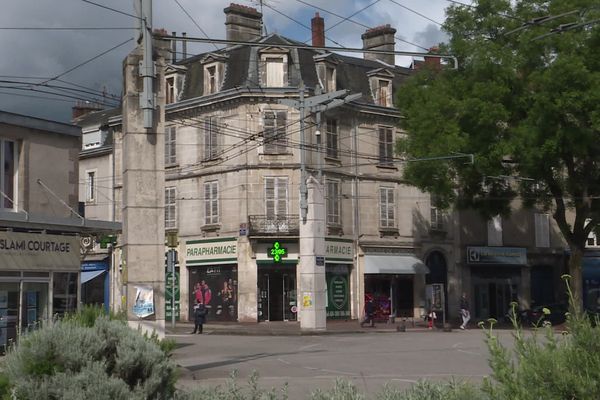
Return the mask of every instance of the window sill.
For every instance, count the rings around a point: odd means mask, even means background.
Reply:
[[[165,232],[177,232],[177,227],[175,226],[171,226],[173,227],[165,227]]]
[[[395,227],[380,227],[379,229],[380,237],[393,236],[397,238],[399,235],[399,229]]]
[[[392,164],[378,164],[375,166],[379,169],[390,171],[397,171],[398,169],[397,167]]]
[[[171,169],[179,167],[179,164],[177,163],[171,163],[169,164],[165,164],[165,169]]]
[[[261,156],[293,156],[293,153],[287,152],[283,152],[279,153],[260,153]]]
[[[221,226],[220,222],[215,224],[206,224],[200,227],[201,231],[206,232],[214,232],[220,230]]]
[[[325,156],[324,159],[327,163],[335,164],[337,165],[341,165],[341,160],[337,157]]]
[[[330,235],[336,235],[343,236],[343,229],[341,224],[337,224],[329,223],[327,225],[327,234]]]
[[[212,164],[217,163],[222,161],[222,158],[220,157],[216,157],[218,158],[203,159],[200,161],[204,164]]]

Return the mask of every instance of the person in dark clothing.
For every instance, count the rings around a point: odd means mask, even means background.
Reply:
[[[367,322],[370,323],[370,327],[374,327],[374,322],[375,306],[373,302],[373,298],[369,297],[366,304],[365,305],[365,317],[361,324],[360,324],[362,328]]]
[[[194,331],[190,333],[193,334],[197,334],[195,333],[202,334],[203,332],[203,324],[205,323],[207,310],[203,303],[197,303],[194,308]]]

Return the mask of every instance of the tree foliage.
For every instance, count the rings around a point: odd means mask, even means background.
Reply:
[[[526,206],[537,206],[550,211],[572,253],[570,271],[574,278],[575,290],[580,297],[580,261],[588,234],[600,222],[600,50],[600,6],[596,0],[476,0],[472,6],[453,5],[448,8],[444,29],[450,36],[449,43],[441,44],[440,51],[457,56],[459,68],[454,70],[451,63],[441,68],[424,68],[399,90],[397,98],[407,136],[398,142],[396,151],[413,159],[461,153],[474,154],[474,164],[468,164],[463,161],[410,163],[405,170],[405,178],[420,188],[434,194],[440,206],[456,205],[478,209],[486,217],[510,214],[512,201],[518,196]],[[548,33],[569,22],[575,25],[561,33]],[[538,23],[530,22],[545,16],[561,16]]]

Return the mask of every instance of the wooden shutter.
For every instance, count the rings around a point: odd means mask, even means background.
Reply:
[[[276,149],[277,153],[285,153],[287,145],[286,129],[287,119],[287,111],[276,112],[276,134],[277,136],[275,141],[276,143]]]
[[[211,183],[211,209],[212,223],[218,223],[219,219],[218,198],[218,182],[216,181]]]
[[[275,216],[275,178],[268,177],[270,178],[265,178],[265,198],[266,214],[267,218],[271,218]]]
[[[277,178],[276,199],[277,202],[276,209],[277,216],[281,217],[285,217],[287,214],[287,178]]]
[[[211,215],[211,191],[210,182],[208,182],[204,184],[204,188],[205,210],[205,224],[210,224],[212,220]]]

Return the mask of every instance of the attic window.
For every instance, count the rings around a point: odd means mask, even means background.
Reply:
[[[391,107],[392,105],[391,93],[392,91],[391,85],[391,81],[384,79],[376,79],[375,96],[375,104],[385,107]]]
[[[260,59],[260,85],[267,87],[284,87],[288,86],[288,55],[285,49],[274,47],[261,50]]]
[[[205,87],[204,94],[206,95],[216,93],[218,90],[218,74],[216,65],[205,66]]]
[[[175,77],[173,76],[166,79],[166,104],[170,104],[175,102]]]
[[[266,87],[284,87],[284,72],[283,68],[284,64],[284,61],[282,57],[268,57],[265,59],[266,73]]]

